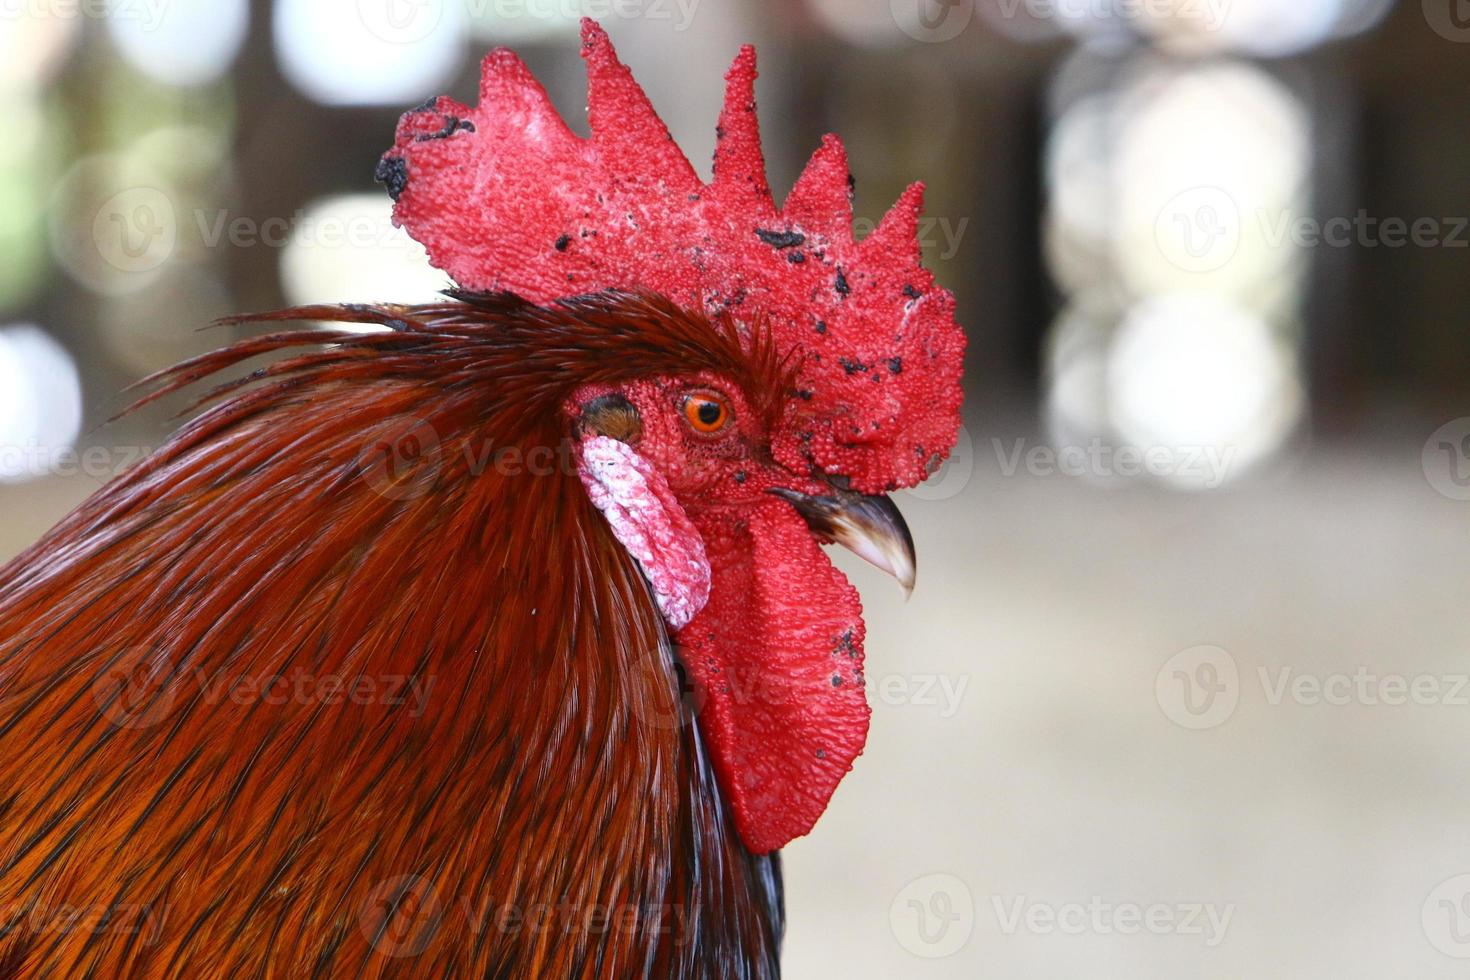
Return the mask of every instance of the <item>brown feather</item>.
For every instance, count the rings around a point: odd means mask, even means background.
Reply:
[[[245,319],[319,318],[391,325],[391,332],[283,332],[200,357],[154,379],[154,399],[265,354],[274,364],[213,391],[208,406],[152,458],[103,489],[0,573],[0,940],[3,975],[211,977],[276,976],[774,976],[781,925],[778,865],[740,847],[679,693],[665,631],[636,566],[611,536],[568,463],[562,401],[576,386],[663,373],[720,371],[754,392],[779,392],[785,368],[771,350],[651,296],[604,293],[541,309],[505,296],[463,295],[433,306],[313,307]],[[555,462],[538,475],[495,463],[546,450]],[[390,469],[379,442],[415,438],[419,445]],[[91,926],[67,929],[53,920],[62,908],[90,910]],[[279,676],[294,686],[253,693],[230,685]],[[351,694],[333,699],[331,677]]]

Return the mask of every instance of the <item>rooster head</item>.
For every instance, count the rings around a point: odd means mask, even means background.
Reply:
[[[405,114],[376,174],[394,198],[394,217],[466,294],[512,293],[535,304],[557,305],[614,295],[623,316],[698,320],[711,339],[737,352],[728,371],[699,367],[582,385],[569,393],[562,408],[586,492],[644,573],[696,693],[698,724],[742,840],[752,852],[766,853],[809,831],[864,745],[870,712],[864,694],[862,617],[858,594],[822,551],[823,543],[842,543],[912,587],[913,541],[886,492],[922,482],[947,456],[958,430],[963,335],[954,320],[954,300],[920,264],[917,230],[923,187],[913,184],[862,242],[853,237],[850,179],[842,144],[828,135],[779,209],[767,186],[755,112],[753,49],[743,48],[729,71],[711,182],[700,180],[597,24],[584,20],[582,52],[588,67],[590,138],[573,135],[522,62],[510,50],[485,57],[477,107],[441,97]]]

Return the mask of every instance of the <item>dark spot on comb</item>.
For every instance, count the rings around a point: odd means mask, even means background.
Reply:
[[[430,96],[421,103],[412,108],[410,112],[419,112],[432,111],[436,108],[439,96]]]
[[[888,364],[889,371],[894,375],[901,373],[902,369],[902,362],[901,357],[896,356],[889,359]]]
[[[904,295],[914,299],[920,298],[922,294],[911,284],[905,284],[903,291]]]
[[[748,475],[743,471],[737,471],[734,476],[735,481],[739,484],[745,483]]]
[[[800,251],[793,251],[787,255],[788,262],[792,264],[800,264],[805,262],[806,258],[805,254]]]
[[[835,674],[831,678],[831,683],[833,687],[840,687],[842,683],[841,675]]]
[[[836,273],[834,288],[839,295],[845,298],[851,293],[851,287],[843,271],[839,266]]]
[[[555,249],[560,252],[565,252],[570,244],[570,236],[566,234],[561,234],[556,240],[554,244]]]
[[[814,393],[808,390],[801,389],[796,392],[797,396],[803,400],[811,400]]]
[[[416,134],[413,139],[418,142],[436,139],[446,138],[461,130],[475,132],[476,128],[473,122],[450,115],[446,115],[441,129],[431,133]]]
[[[406,164],[403,158],[395,156],[384,156],[379,161],[374,172],[374,179],[384,184],[391,198],[396,202],[406,188],[408,178]]]
[[[826,755],[825,751],[818,749],[815,754],[817,759],[825,759]]]
[[[805,235],[799,232],[770,230],[757,228],[754,232],[760,240],[774,248],[781,249],[799,246],[805,243]]]
[[[818,320],[815,325],[815,331],[819,334],[825,334],[827,331],[827,325],[824,321]]]
[[[857,360],[841,357],[838,361],[848,375],[856,373],[868,371],[868,366]]]

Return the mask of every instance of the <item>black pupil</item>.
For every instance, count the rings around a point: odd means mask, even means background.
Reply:
[[[718,404],[712,401],[701,401],[697,408],[697,416],[702,425],[713,426],[719,422],[722,414],[722,409]]]

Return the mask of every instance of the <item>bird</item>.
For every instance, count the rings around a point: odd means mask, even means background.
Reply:
[[[441,96],[405,113],[374,172],[393,200],[393,216],[452,283],[433,303],[326,303],[229,318],[269,329],[144,380],[138,402],[197,392],[178,429],[157,451],[97,491],[0,573],[0,977],[778,977],[785,924],[780,848],[812,830],[868,737],[860,596],[824,550],[844,545],[913,588],[914,542],[889,494],[920,483],[943,463],[958,436],[964,339],[951,294],[922,266],[917,231],[923,188],[913,184],[861,241],[853,236],[851,179],[842,142],[826,136],[779,208],[767,183],[755,106],[755,51],[743,46],[728,73],[711,180],[698,177],[598,24],[582,22],[590,136],[574,135],[517,55],[501,48],[484,57],[477,106]]]

